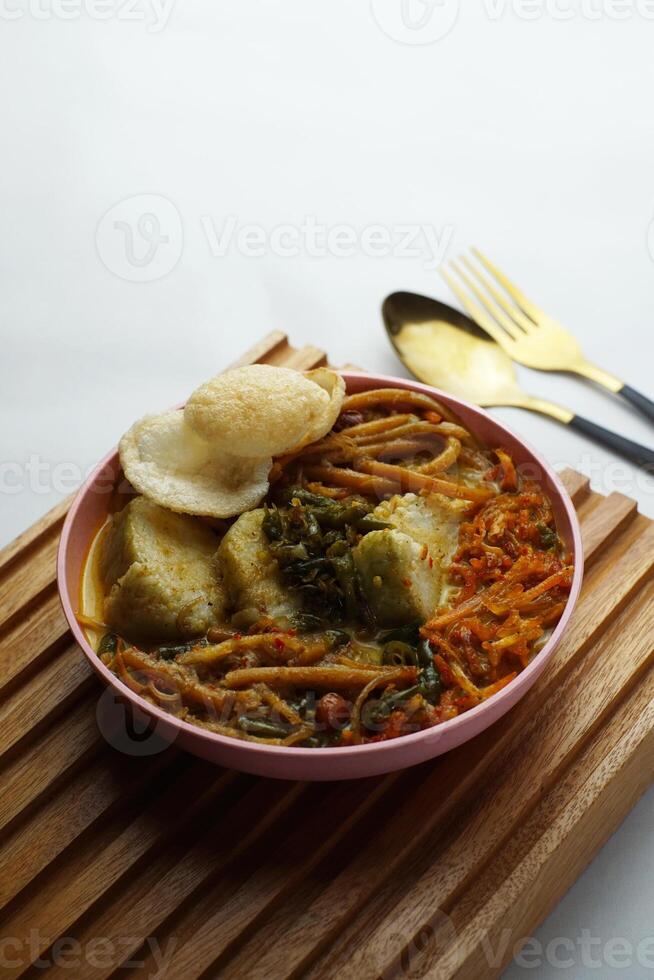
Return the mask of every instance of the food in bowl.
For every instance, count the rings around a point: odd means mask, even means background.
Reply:
[[[284,368],[254,366],[223,374],[195,391],[183,409],[139,421],[121,441],[120,455],[129,493],[115,493],[116,507],[96,535],[86,560],[79,617],[104,664],[137,695],[196,727],[243,741],[316,749],[370,744],[433,728],[483,703],[512,682],[539,653],[565,609],[575,569],[557,530],[549,494],[515,464],[506,448],[483,446],[446,406],[424,391],[383,387],[347,395],[338,373],[323,369],[303,375]]]

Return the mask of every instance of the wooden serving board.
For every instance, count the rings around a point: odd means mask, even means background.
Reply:
[[[152,756],[129,756],[109,746],[99,732],[95,714],[102,689],[67,630],[55,590],[55,553],[67,502],[56,508],[0,554],[0,975],[33,977],[98,978],[117,976],[280,978],[483,978],[497,976],[515,953],[514,944],[528,936],[573,882],[652,780],[654,761],[654,527],[625,496],[592,494],[585,478],[570,470],[563,477],[581,518],[588,568],[580,602],[559,651],[538,683],[506,717],[475,740],[430,763],[384,777],[338,784],[291,784],[221,770],[170,747]],[[291,349],[284,335],[275,332],[239,362],[257,360],[307,369],[326,361],[316,348]]]

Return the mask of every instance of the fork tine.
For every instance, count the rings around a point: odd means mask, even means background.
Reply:
[[[507,340],[516,340],[522,333],[519,327],[505,314],[501,308],[488,299],[489,298],[479,287],[475,281],[468,276],[466,272],[453,261],[451,261],[451,265],[469,289],[477,298],[488,315],[494,319],[501,328],[501,342],[506,344]]]
[[[440,274],[452,292],[457,297],[472,319],[494,339],[500,346],[506,339],[506,335],[501,327],[479,306],[474,301],[468,294],[442,266],[439,270]]]
[[[529,316],[534,323],[538,324],[540,318],[544,316],[544,312],[530,300],[477,248],[473,246],[471,250],[478,260],[503,287],[506,290],[523,312]]]
[[[534,329],[535,325],[515,304],[510,302],[480,270],[465,256],[461,256],[461,260],[466,267],[470,272],[483,286],[505,313],[510,317],[512,321],[526,333]]]

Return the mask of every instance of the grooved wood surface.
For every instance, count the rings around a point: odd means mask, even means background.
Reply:
[[[557,655],[537,684],[507,716],[473,741],[432,762],[388,776],[333,785],[269,781],[217,768],[170,747],[148,756],[129,756],[109,745],[98,729],[98,703],[103,691],[68,632],[57,598],[54,571],[57,540],[69,501],[62,503],[0,554],[0,976],[122,977],[331,978],[365,980],[381,977],[490,978],[502,972],[518,939],[529,935],[576,878],[652,780],[654,752],[654,527],[624,495],[596,495],[577,472],[562,475],[579,513],[586,551],[587,573],[578,607]],[[278,331],[267,337],[237,363],[256,360],[307,369],[327,362],[324,353],[312,346],[295,351]]]

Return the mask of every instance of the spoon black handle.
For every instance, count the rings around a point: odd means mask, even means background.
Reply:
[[[604,445],[639,466],[654,472],[654,450],[648,448],[615,433],[593,422],[578,415],[574,415],[568,424],[573,429],[591,438],[597,442]]]
[[[654,422],[654,401],[653,401],[630,386],[625,383],[618,393],[649,419]]]

